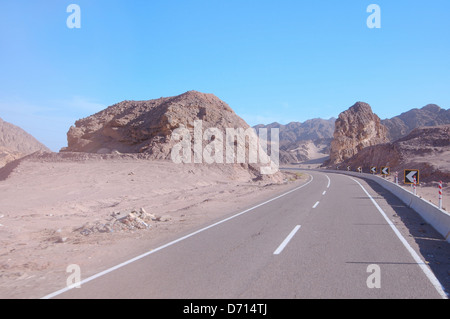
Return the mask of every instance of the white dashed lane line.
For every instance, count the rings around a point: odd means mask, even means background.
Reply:
[[[301,225],[297,225],[285,239],[275,251],[273,254],[275,255],[279,255],[287,245],[289,242],[300,228],[301,228]]]

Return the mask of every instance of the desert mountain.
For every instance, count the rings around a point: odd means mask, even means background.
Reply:
[[[369,167],[374,166],[378,167],[385,166],[390,167],[391,172],[398,171],[400,176],[404,169],[420,169],[420,178],[422,182],[443,180],[450,183],[450,124],[440,126],[416,128],[406,136],[391,143],[380,144],[368,147],[362,150],[352,157],[344,161],[341,165],[341,169],[345,169],[346,166],[350,166],[352,171],[361,166],[365,172],[369,172]]]
[[[109,153],[116,151],[123,153],[149,153],[156,159],[170,159],[170,152],[175,142],[171,141],[172,131],[183,126],[191,130],[193,134],[194,121],[202,120],[203,131],[211,127],[224,128],[249,128],[248,124],[234,113],[228,105],[212,94],[206,94],[194,91],[190,91],[177,96],[145,101],[124,101],[109,107],[102,111],[86,118],[79,120],[70,129],[68,133],[68,147],[62,151],[96,153]]]
[[[334,130],[335,118],[331,118],[327,120],[317,118],[305,121],[306,122],[292,122],[286,125],[283,125],[276,122],[268,125],[262,125],[262,124],[254,126],[255,129],[266,128],[279,128],[280,152],[280,163],[286,164],[303,162],[326,157],[329,152],[329,147]]]
[[[173,139],[174,131],[178,129],[187,129],[190,134],[191,141],[186,141],[195,147],[195,125],[196,121],[202,120],[201,134],[209,129],[218,129],[221,133],[224,140],[226,136],[226,130],[230,128],[247,130],[250,126],[241,118],[224,102],[212,94],[207,94],[195,91],[189,91],[181,95],[145,101],[123,101],[91,116],[77,121],[70,129],[67,135],[68,141],[68,147],[60,150],[64,152],[106,153],[141,153],[152,159],[170,160],[174,145],[179,144],[180,140]],[[214,134],[209,141],[203,141],[203,150],[210,141],[222,142]],[[255,165],[243,166],[254,170]],[[250,143],[246,143],[246,152],[248,152]],[[225,158],[225,149],[222,154]],[[227,162],[224,158],[223,163]]]
[[[388,142],[386,126],[382,125],[379,117],[373,113],[369,104],[362,102],[357,102],[347,110],[341,113],[335,123],[335,129],[332,142],[331,141],[330,159],[329,164],[336,164],[350,158],[366,147]]]
[[[38,151],[46,151],[50,152],[50,150],[25,131],[19,127],[12,124],[4,121],[0,117],[0,167],[1,167],[12,161],[35,152]]]
[[[388,137],[390,141],[394,141],[407,135],[414,129],[419,127],[444,125],[445,124],[450,124],[450,109],[445,110],[434,104],[430,104],[420,109],[415,108],[390,119],[381,120],[381,124],[385,125],[388,131]]]

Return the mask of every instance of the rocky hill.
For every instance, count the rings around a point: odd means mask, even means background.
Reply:
[[[373,113],[369,104],[362,102],[357,102],[347,110],[341,113],[335,123],[335,130],[331,144],[329,164],[334,165],[352,157],[366,147],[388,142],[386,126],[382,125],[379,117]]]
[[[369,172],[369,167],[374,166],[378,167],[385,166],[389,166],[392,172],[397,171],[402,173],[404,169],[419,169],[422,182],[443,180],[445,182],[450,182],[450,124],[440,126],[416,128],[406,136],[391,143],[380,144],[368,147],[362,150],[352,157],[346,160],[340,164],[340,169],[344,169],[349,165],[353,171],[360,166],[362,167],[364,172]]]
[[[387,128],[389,141],[394,141],[407,135],[414,129],[419,127],[444,125],[445,124],[450,124],[450,109],[445,110],[434,104],[430,104],[420,109],[416,108],[389,119],[385,119],[380,122]]]
[[[35,139],[35,138],[19,127],[5,121],[0,118],[0,167],[1,167],[12,161],[35,152],[38,151],[50,151],[47,147]]]
[[[181,141],[172,138],[176,129],[187,129],[190,134],[190,145],[194,154],[195,122],[202,120],[201,134],[207,130],[215,128],[219,130],[224,140],[226,136],[226,129],[231,128],[237,129],[241,128],[245,130],[251,127],[241,118],[224,102],[212,94],[207,94],[195,91],[190,91],[177,96],[145,101],[123,101],[91,116],[77,121],[70,129],[67,134],[68,146],[60,151],[65,152],[80,152],[104,154],[115,153],[145,153],[147,158],[166,160],[170,160],[173,147]],[[211,140],[202,140],[202,151],[212,141],[220,142],[223,153],[221,157],[224,163],[229,163],[226,159],[225,140],[220,141],[218,134],[211,136]],[[242,165],[246,168],[253,170],[257,165]],[[249,143],[244,141],[248,156],[249,148]],[[246,156],[246,163],[253,164]],[[235,145],[239,142],[235,139]]]
[[[181,127],[185,127],[193,131],[195,120],[203,120],[203,130],[213,127],[239,127],[248,128],[247,123],[235,114],[227,104],[211,94],[206,94],[194,91],[190,91],[177,96],[145,101],[123,101],[91,116],[77,121],[70,129],[67,135],[69,146],[61,151],[96,153],[110,153],[114,151],[122,153],[149,153],[156,159],[170,159],[170,152],[175,142],[171,140],[171,135],[174,130]]]

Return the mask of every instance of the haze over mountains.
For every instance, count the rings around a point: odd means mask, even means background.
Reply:
[[[331,118],[327,120],[317,118],[302,122],[292,122],[286,125],[283,125],[276,122],[268,125],[259,124],[253,127],[257,130],[264,128],[269,130],[272,128],[279,128],[280,153],[280,163],[286,164],[295,163],[313,160],[322,160],[328,156],[330,143],[333,135],[336,118]]]

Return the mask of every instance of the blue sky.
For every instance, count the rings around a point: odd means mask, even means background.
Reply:
[[[366,101],[381,118],[391,117],[411,109],[433,103],[447,109],[450,103],[450,0],[413,1],[349,0],[344,1],[324,0],[133,0],[129,1],[115,0],[0,0],[0,117],[23,128],[56,152],[66,144],[66,133],[75,120],[85,117],[123,100],[144,100],[176,95],[192,90],[215,94],[227,103],[251,125],[262,123],[300,121],[318,117],[325,118],[336,117],[357,101]],[[65,23],[69,15],[65,9],[72,3],[79,5],[81,12],[81,29],[69,29]],[[370,14],[365,11],[372,2],[381,7],[381,29],[368,29],[366,22]]]

